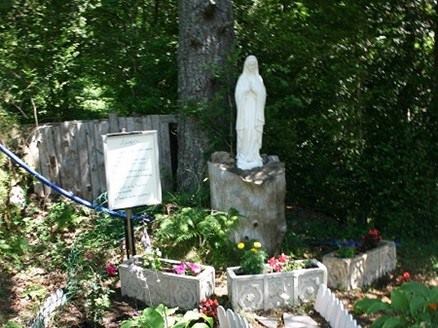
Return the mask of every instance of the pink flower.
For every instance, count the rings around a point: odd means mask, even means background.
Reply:
[[[274,272],[280,272],[282,269],[282,265],[275,257],[271,257],[267,262],[270,267],[271,267]]]
[[[186,268],[187,268],[185,263],[183,262],[181,262],[181,263],[177,265],[173,265],[173,270],[176,274],[180,275],[184,275],[185,273]]]
[[[187,265],[187,266],[193,274],[197,274],[201,272],[201,266],[199,264],[193,263],[188,262]]]
[[[287,263],[289,261],[289,257],[283,253],[279,256],[278,257],[278,261],[282,263]]]
[[[117,270],[118,272],[116,265],[112,263],[107,263],[106,268],[105,266],[105,270],[108,276],[113,277],[117,275]]]

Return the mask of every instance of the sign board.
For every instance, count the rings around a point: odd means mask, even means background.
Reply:
[[[152,205],[161,203],[161,186],[159,168],[158,143],[156,131],[138,131],[140,132],[117,133],[102,135],[104,148],[105,169],[108,195],[108,205],[110,209],[125,209],[138,206],[147,205]]]

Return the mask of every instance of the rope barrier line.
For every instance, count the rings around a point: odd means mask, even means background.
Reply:
[[[125,211],[115,211],[105,207],[98,205],[92,203],[77,196],[70,191],[67,191],[54,183],[50,181],[45,177],[30,167],[17,156],[2,144],[0,142],[0,151],[2,152],[15,162],[17,165],[26,171],[33,176],[42,183],[63,196],[83,206],[87,207],[96,211],[104,213],[110,215],[114,217],[122,218],[126,218],[127,216]],[[133,216],[133,219],[140,220],[146,222],[150,222],[154,219],[150,216],[146,214],[139,216]]]

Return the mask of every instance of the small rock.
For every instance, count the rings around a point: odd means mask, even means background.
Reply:
[[[315,328],[319,327],[318,323],[308,316],[298,316],[286,313],[283,314],[284,326],[286,328]]]

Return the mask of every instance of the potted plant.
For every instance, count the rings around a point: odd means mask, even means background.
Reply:
[[[212,295],[214,291],[215,277],[215,271],[213,267],[202,265],[196,263],[175,261],[161,258],[161,252],[157,249],[149,248],[143,256],[136,256],[132,257],[119,266],[119,270],[121,285],[121,291],[122,295],[134,298],[140,300],[146,304],[151,306],[160,304],[164,304],[171,307],[178,307],[182,309],[192,309],[198,306],[200,301]]]
[[[235,309],[252,310],[266,310],[291,305],[295,305],[315,298],[320,284],[327,284],[327,271],[323,264],[314,259],[308,260],[294,260],[289,256],[282,254],[276,257],[272,257],[266,261],[267,255],[259,241],[253,241],[251,242],[241,242],[237,244],[237,248],[242,252],[240,266],[227,268],[227,276],[228,294],[231,300],[232,307]]]
[[[370,285],[373,281],[394,270],[396,266],[396,250],[395,243],[391,241],[383,240],[378,229],[373,228],[369,230],[360,242],[351,242],[342,246],[337,250],[325,255],[322,260],[328,271],[328,286],[334,288],[348,290],[365,286]]]

